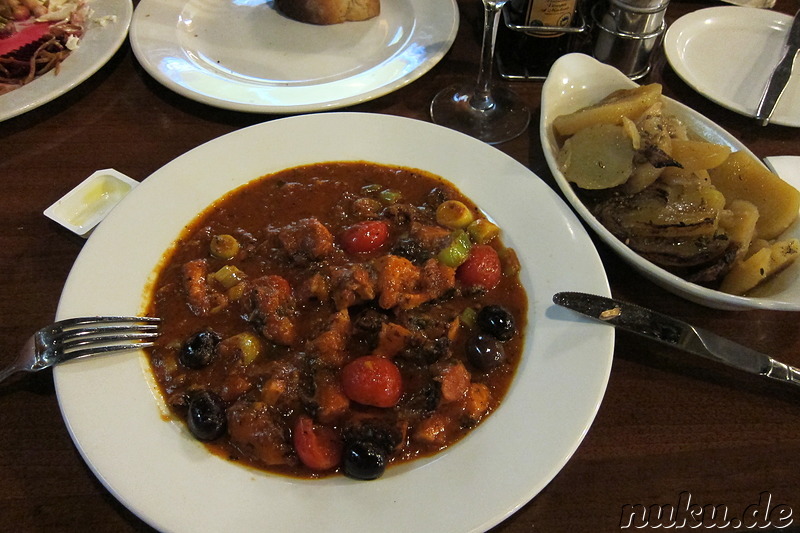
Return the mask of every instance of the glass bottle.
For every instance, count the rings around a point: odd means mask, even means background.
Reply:
[[[530,29],[519,33],[510,40],[513,48],[516,62],[525,69],[529,76],[533,77],[546,76],[547,72],[554,61],[559,57],[570,51],[571,34],[557,31],[555,28],[571,26],[576,13],[577,5],[577,0],[511,0],[511,14],[518,24],[527,28],[538,27],[547,27],[548,29],[540,31]]]

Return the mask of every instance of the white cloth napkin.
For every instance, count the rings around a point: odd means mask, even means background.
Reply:
[[[797,188],[800,189],[800,156],[772,156],[764,159],[765,164],[771,170],[785,181]]]

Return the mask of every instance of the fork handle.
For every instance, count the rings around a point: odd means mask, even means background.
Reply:
[[[31,336],[17,355],[13,362],[7,367],[0,369],[0,382],[2,382],[11,376],[19,372],[32,370],[32,366],[35,360],[35,340],[34,336]]]

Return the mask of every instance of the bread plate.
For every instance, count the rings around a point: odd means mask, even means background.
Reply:
[[[309,24],[290,19],[277,11],[273,0],[247,0],[232,2],[207,2],[200,0],[142,0],[135,9],[130,32],[131,46],[138,61],[156,81],[184,97],[219,108],[245,112],[278,114],[330,110],[368,101],[396,90],[419,78],[441,60],[454,41],[459,21],[456,0],[399,0],[383,2],[380,15],[368,20],[326,25]]]
[[[571,112],[596,102],[615,90],[633,87],[637,85],[618,70],[583,54],[569,54],[560,58],[553,66],[543,86],[540,127],[540,133],[545,157],[556,182],[566,198],[578,214],[605,243],[624,260],[644,276],[663,288],[690,301],[712,308],[727,310],[763,309],[790,311],[800,311],[800,266],[797,262],[775,277],[756,289],[749,296],[736,296],[688,282],[641,257],[619,240],[597,220],[576,194],[571,185],[559,169],[556,159],[559,148],[552,126],[553,121],[557,116]],[[694,110],[669,98],[665,98],[665,110],[681,119],[694,133],[711,142],[730,146],[735,151],[743,151],[755,157],[743,144],[722,128]],[[780,238],[800,237],[800,220],[795,222]]]

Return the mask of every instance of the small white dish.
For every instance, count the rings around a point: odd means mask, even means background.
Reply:
[[[133,11],[132,0],[92,0],[89,4],[92,10],[85,34],[81,40],[79,47],[64,60],[57,72],[53,70],[29,83],[0,96],[0,122],[32,110],[53,100],[77,86],[90,77],[109,61],[126,39]],[[97,20],[105,21],[102,25]]]
[[[762,309],[793,311],[800,311],[800,263],[796,262],[774,278],[756,289],[748,297],[731,295],[688,282],[642,258],[618,239],[597,220],[576,194],[571,185],[560,171],[556,159],[559,148],[552,126],[554,118],[594,103],[615,90],[637,86],[618,70],[583,54],[569,54],[561,58],[553,65],[543,87],[541,112],[540,131],[545,157],[556,182],[573,208],[607,245],[642,274],[658,285],[683,298],[708,307],[729,310]],[[665,98],[667,112],[678,117],[695,133],[709,141],[730,146],[735,151],[743,151],[755,157],[740,141],[719,126],[695,111],[669,98]],[[800,237],[800,220],[795,222],[780,238]],[[799,189],[800,183],[791,183]]]
[[[323,26],[303,23],[289,19],[276,11],[272,0],[238,0],[231,2],[209,2],[201,0],[142,0],[135,10],[130,33],[131,44],[137,59],[148,73],[160,83],[183,96],[218,108],[257,113],[292,113],[326,110],[352,105],[379,97],[414,81],[435,65],[449,49],[457,33],[459,17],[455,0],[398,0],[382,3],[380,15],[370,20]]]
[[[43,214],[81,237],[87,237],[92,231],[130,191],[140,183],[113,169],[104,169],[94,173],[45,210]]]
[[[746,116],[754,117],[768,79],[781,57],[788,32],[793,20],[791,16],[770,10],[738,6],[722,6],[698,10],[681,17],[668,28],[664,40],[664,49],[668,61],[677,74],[691,87],[719,105]],[[769,123],[800,128],[800,72],[796,68],[773,112]]]
[[[318,113],[269,121],[225,135],[190,151],[147,177],[98,227],[86,243],[67,279],[56,317],[141,312],[149,297],[154,270],[187,223],[225,193],[265,174],[307,163],[360,160],[423,169],[448,179],[473,200],[502,228],[505,243],[516,249],[529,302],[523,359],[502,405],[464,439],[440,453],[389,469],[382,478],[364,483],[340,476],[317,480],[302,480],[250,470],[213,454],[191,436],[182,422],[164,417],[164,405],[143,352],[71,361],[54,369],[54,381],[62,414],[78,449],[98,478],[121,502],[157,530],[179,533],[276,531],[342,533],[485,532],[528,502],[560,471],[585,437],[602,401],[613,360],[614,330],[552,305],[553,293],[566,289],[610,295],[606,274],[594,245],[576,216],[551,188],[517,160],[474,138],[430,123],[395,116],[360,113]]]

